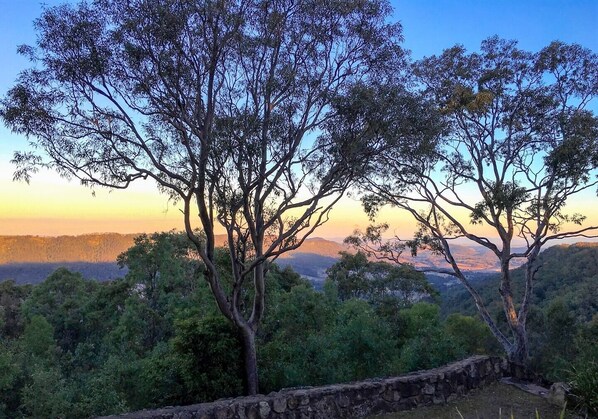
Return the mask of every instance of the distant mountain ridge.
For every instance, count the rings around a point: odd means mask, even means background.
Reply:
[[[51,272],[61,266],[81,273],[88,279],[107,280],[126,275],[126,269],[120,270],[116,264],[116,257],[133,245],[136,234],[103,233],[75,236],[44,237],[40,236],[0,236],[0,281],[13,278],[19,283],[39,283]],[[310,279],[314,284],[322,283],[326,275],[326,270],[336,262],[341,251],[355,251],[344,244],[318,237],[314,237],[306,240],[300,248],[282,255],[277,261],[281,266],[290,266],[300,274]],[[498,262],[493,254],[485,248],[456,245],[453,250],[463,269],[470,272],[489,273],[498,271]],[[406,254],[403,260],[419,268],[424,267],[444,268],[448,266],[441,255],[435,255],[430,252],[420,252],[415,259]],[[217,235],[216,243],[219,247],[225,243],[225,235]],[[598,246],[598,243],[579,243],[574,246]],[[566,248],[570,245],[559,245],[554,248]],[[514,269],[523,261],[512,265]]]
[[[115,262],[118,255],[130,248],[134,243],[134,238],[140,234],[99,233],[74,236],[58,236],[54,237],[38,236],[0,236],[0,264],[47,263],[60,263],[83,262],[92,263]],[[347,246],[318,237],[314,237],[306,240],[300,248],[281,257],[288,257],[294,253],[314,253],[322,256],[337,257],[339,252],[350,250]],[[226,235],[216,235],[216,246],[224,246]]]
[[[79,262],[94,263],[115,262],[118,255],[133,245],[136,234],[102,233],[71,236],[45,237],[41,236],[0,236],[0,264],[29,263],[64,263]],[[453,245],[454,253],[464,270],[477,271],[497,271],[499,266],[498,262],[490,251],[482,247],[474,247],[459,245]],[[315,236],[306,240],[300,248],[282,255],[281,259],[293,258],[297,254],[312,254],[324,257],[337,258],[340,251],[353,251],[347,245]],[[437,268],[449,267],[442,256],[423,251],[415,259],[407,255],[403,258],[405,262],[411,263],[417,267],[433,267]],[[215,243],[219,246],[224,244],[226,239],[225,235],[218,235]]]
[[[104,262],[115,262],[117,256],[133,245],[136,234],[102,233],[104,234],[91,234],[76,236],[59,236],[55,237],[35,236],[0,236],[0,264],[25,263],[48,263],[81,262],[99,263]]]

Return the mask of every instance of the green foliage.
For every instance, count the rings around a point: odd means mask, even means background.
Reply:
[[[35,357],[45,359],[51,357],[55,348],[54,331],[52,326],[43,316],[35,315],[30,320],[23,333],[22,342],[26,352],[34,356]]]
[[[334,307],[329,305],[323,295],[317,292],[310,286],[302,284],[292,288],[289,292],[281,294],[277,302],[273,307],[264,325],[264,334],[268,333],[274,334],[281,339],[300,339],[312,333],[326,330],[330,327],[332,319],[334,318]]]
[[[450,336],[459,347],[469,354],[500,354],[500,348],[497,343],[486,324],[475,317],[462,315],[458,313],[453,313],[445,320],[444,329],[447,335]]]
[[[342,300],[347,300],[351,298],[365,298],[370,295],[373,288],[367,276],[369,263],[365,254],[361,252],[354,254],[345,252],[341,254],[341,259],[327,271],[328,276],[327,279],[336,283],[338,291],[338,297]]]
[[[31,286],[17,286],[13,280],[0,282],[0,339],[5,338],[13,338],[17,336],[22,332],[25,322],[21,312],[21,307],[23,302],[29,295],[31,291]]]
[[[564,369],[564,375],[569,382],[576,407],[587,413],[591,416],[598,416],[598,373],[598,313],[596,313],[591,321],[578,328],[576,336],[571,345],[577,349],[574,357]]]
[[[176,325],[176,334],[172,342],[174,353],[173,360],[177,365],[186,392],[184,396],[187,401],[208,401],[241,394],[243,390],[243,368],[242,345],[237,332],[231,324],[225,318],[209,316],[198,320],[194,318],[178,321]]]
[[[10,346],[7,343],[0,341],[0,371],[2,372],[0,375],[0,418],[10,417],[9,414],[11,410],[15,411],[19,403],[17,393],[15,390],[15,386],[19,378],[20,372],[20,365],[18,364],[17,357]]]
[[[394,371],[392,366],[397,344],[389,325],[377,316],[374,311],[366,302],[359,300],[350,300],[342,304],[339,308],[329,344],[336,360],[335,366],[336,370],[335,381],[341,382],[379,376],[391,375]]]
[[[78,398],[75,408],[79,416],[84,417],[95,415],[105,415],[123,413],[131,410],[128,406],[125,397],[125,392],[120,388],[120,384],[114,370],[109,368],[111,362],[107,362],[103,367],[87,374],[81,376],[78,382],[84,387],[75,391]]]
[[[325,296],[305,286],[294,287],[287,295],[282,295],[274,314],[264,326],[265,342],[261,345],[260,354],[263,387],[266,392],[283,387],[306,385],[318,385],[355,380],[375,376],[388,375],[392,373],[397,344],[389,324],[379,317],[367,302],[353,299],[343,302],[338,301],[331,304]]]
[[[75,274],[61,270],[50,277],[48,282],[23,291],[12,284],[5,285],[6,299],[14,307],[23,307],[22,324],[0,341],[0,416],[87,417],[169,405],[187,404],[242,394],[244,389],[242,348],[236,329],[217,312],[206,284],[197,280],[195,262],[187,260],[175,236],[149,236],[140,242],[143,246],[128,253],[128,262],[139,267],[123,280],[91,285]],[[475,317],[454,313],[442,321],[439,305],[431,303],[399,304],[393,295],[378,299],[373,285],[365,298],[339,298],[339,281],[328,280],[321,294],[292,270],[270,265],[268,274],[267,315],[257,340],[262,393],[293,386],[329,384],[430,368],[476,353],[493,353],[498,349],[486,326]],[[530,340],[536,349],[533,364],[551,377],[561,379],[570,370],[569,380],[576,383],[577,400],[591,406],[591,389],[598,337],[598,316],[588,322],[580,321],[587,317],[570,309],[577,306],[571,300],[557,298],[533,308],[529,318]],[[149,264],[172,258],[172,264],[181,268],[164,267],[153,271],[156,286],[151,294],[139,285],[151,283],[138,258]],[[594,268],[577,260],[579,267],[572,270],[579,274],[592,274]],[[6,320],[17,326],[19,311],[12,308]],[[79,318],[76,335],[64,328]],[[547,291],[551,290],[550,277],[538,276]],[[550,272],[552,266],[549,262],[543,272]],[[13,296],[24,296],[20,302]],[[170,277],[175,285],[166,283]]]
[[[373,262],[369,261],[366,254],[360,251],[354,254],[341,252],[341,259],[327,271],[327,280],[337,284],[338,296],[341,300],[347,300],[353,298],[359,298],[367,300],[376,305],[383,303],[388,305],[392,300],[397,307],[407,306],[416,299],[429,298],[437,294],[426,280],[425,276],[408,265],[395,265],[384,262]]]
[[[137,354],[142,356],[160,342],[170,339],[173,335],[174,323],[180,312],[188,310],[195,306],[199,281],[199,271],[202,265],[190,257],[190,243],[186,236],[180,233],[168,232],[137,236],[133,246],[118,257],[118,263],[122,266],[127,266],[129,270],[123,282],[124,290],[115,289],[114,292],[125,291],[124,299],[119,295],[120,304],[118,308],[121,313],[110,337],[119,345],[133,349]]]
[[[58,368],[36,365],[30,373],[31,382],[22,389],[22,408],[25,415],[30,417],[45,418],[71,416],[69,413],[71,411],[72,403],[70,399],[69,389],[66,381]]]
[[[569,375],[572,395],[577,404],[577,408],[581,409],[586,412],[591,416],[598,416],[598,359],[588,360],[582,364],[572,367]]]
[[[467,355],[466,350],[458,345],[457,341],[444,332],[439,315],[439,307],[433,304],[425,303],[418,303],[407,309],[401,310],[400,317],[403,327],[402,340],[404,344],[401,349],[399,364],[401,371],[405,372],[436,367]]]
[[[406,372],[434,368],[464,357],[465,353],[458,345],[457,343],[449,339],[442,333],[441,329],[433,329],[422,330],[422,334],[415,337],[406,342],[401,351],[399,364],[401,372]]]
[[[329,332],[334,323],[336,301],[331,303],[324,295],[316,292],[312,287],[305,284],[300,284],[278,295],[275,302],[270,305],[271,310],[267,313],[260,337],[259,359],[262,378],[262,386],[266,392],[284,387],[312,384],[323,384],[332,382],[334,378],[334,369],[333,365],[337,365],[329,350],[322,350],[330,346]]]
[[[33,288],[32,294],[23,305],[23,312],[28,319],[40,314],[52,325],[59,344],[65,351],[73,351],[80,340],[84,339],[87,332],[84,315],[85,307],[98,284],[92,281],[85,281],[80,274],[71,272],[64,268],[59,268],[47,278],[44,282]]]

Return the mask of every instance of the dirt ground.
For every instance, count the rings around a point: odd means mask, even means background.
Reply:
[[[547,419],[560,419],[562,408],[551,405],[543,398],[523,391],[510,385],[498,383],[483,389],[473,391],[464,397],[447,404],[420,408],[412,410],[377,416],[373,416],[369,419],[496,419]],[[565,418],[571,419],[579,417],[566,411]]]

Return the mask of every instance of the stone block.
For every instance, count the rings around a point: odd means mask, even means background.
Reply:
[[[434,396],[432,402],[433,400],[433,404],[437,405],[438,404],[444,404],[445,402],[445,398],[443,394],[438,394]]]
[[[399,387],[400,394],[404,397],[411,397],[416,395],[419,394],[420,389],[419,385],[413,382],[403,382]]]
[[[237,406],[236,413],[236,418],[239,419],[247,419],[246,412],[246,408],[244,405],[240,404]]]
[[[394,402],[392,403],[398,402],[401,398],[401,393],[397,390],[391,389],[387,389],[383,395],[382,394],[383,399],[389,402]]]
[[[234,417],[234,414],[232,410],[224,406],[219,408],[215,411],[214,418],[217,419],[229,419]]]
[[[287,407],[287,401],[284,397],[279,397],[274,399],[272,405],[272,409],[277,413],[282,413],[286,411]]]
[[[257,405],[252,405],[246,410],[247,416],[248,419],[258,419],[260,418],[259,414],[259,410]]]
[[[422,390],[424,394],[428,395],[432,395],[435,394],[436,390],[435,386],[434,386],[431,384],[427,383]]]
[[[269,417],[271,410],[269,403],[265,401],[261,401],[260,403],[259,401],[259,414],[261,419],[265,419]]]
[[[570,393],[571,389],[566,383],[558,382],[550,386],[549,392],[547,398],[550,403],[556,405],[560,407],[564,406],[567,399],[568,394]]]
[[[340,394],[337,399],[337,405],[341,408],[346,408],[350,405],[350,401],[349,397],[345,394]]]

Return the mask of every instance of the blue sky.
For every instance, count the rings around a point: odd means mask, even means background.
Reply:
[[[394,18],[402,23],[404,31],[404,46],[411,51],[414,59],[439,53],[457,43],[462,44],[469,50],[477,50],[481,41],[495,34],[503,38],[518,40],[522,49],[537,51],[554,40],[580,44],[598,52],[598,0],[493,0],[393,0]],[[99,231],[139,232],[180,227],[177,211],[169,211],[164,197],[157,196],[150,185],[129,191],[101,194],[93,199],[89,191],[73,182],[69,183],[47,172],[33,178],[31,186],[15,185],[11,180],[13,168],[9,162],[15,150],[21,150],[27,146],[24,139],[11,133],[0,124],[0,234],[71,234]],[[38,0],[0,0],[0,50],[2,57],[0,68],[0,97],[4,95],[14,82],[19,71],[27,67],[28,63],[15,53],[17,45],[34,43],[33,21],[42,11],[42,2]],[[356,225],[347,225],[347,232],[338,232],[343,220],[336,220],[317,234],[330,237],[349,235]],[[368,219],[356,217],[361,211],[358,202],[348,202],[342,206],[352,209],[354,223],[366,225]],[[144,217],[155,221],[147,227],[130,221]],[[59,228],[61,218],[69,220],[69,230]],[[60,4],[60,0],[42,0],[48,6]],[[110,218],[111,222],[101,222],[104,216]],[[15,218],[16,214],[23,214],[23,218]]]
[[[404,28],[405,46],[412,50],[415,59],[434,54],[457,43],[462,44],[469,50],[476,50],[483,39],[496,34],[503,38],[518,40],[521,48],[536,51],[557,39],[569,43],[578,43],[595,51],[598,51],[598,1],[594,0],[493,0],[394,0],[395,18],[401,22]]]
[[[496,34],[504,38],[518,40],[521,48],[534,51],[546,46],[553,40],[578,43],[598,52],[598,1],[594,0],[437,0],[393,0],[394,18],[402,23],[404,31],[404,46],[410,50],[415,59],[438,53],[457,43],[463,44],[468,50],[476,50],[483,39]],[[34,43],[33,20],[41,14],[42,4],[49,6],[64,3],[59,0],[0,0],[0,50],[2,54],[2,64],[0,68],[0,95],[4,95],[13,83],[18,72],[27,66],[26,60],[16,54],[17,45]],[[6,164],[6,159],[22,142],[14,136],[9,134],[4,127],[0,127],[0,165]]]

